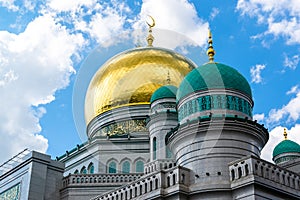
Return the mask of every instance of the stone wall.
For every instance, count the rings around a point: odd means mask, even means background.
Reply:
[[[21,158],[18,158],[18,162],[14,166],[14,167],[4,173],[0,177],[0,194],[4,194],[8,191],[13,191],[16,198],[21,199],[35,199],[56,200],[60,200],[59,190],[61,187],[63,175],[64,168],[64,164],[60,162],[52,160],[49,155],[47,155],[33,151],[29,152]],[[9,190],[15,186],[20,188],[19,189]]]

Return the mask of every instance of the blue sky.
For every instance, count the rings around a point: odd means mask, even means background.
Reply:
[[[300,71],[299,67],[300,33],[300,5],[297,0],[270,1],[240,0],[236,1],[184,0],[129,0],[125,1],[115,0],[111,1],[83,0],[49,0],[40,2],[28,0],[0,0],[0,134],[0,162],[3,162],[26,147],[47,153],[54,157],[62,154],[85,141],[84,124],[82,115],[84,94],[90,78],[100,65],[112,55],[128,48],[132,48],[138,43],[145,45],[144,41],[147,15],[153,16],[156,20],[154,31],[155,45],[175,49],[191,58],[200,66],[205,60],[203,51],[207,46],[206,42],[208,26],[212,31],[216,53],[215,60],[238,69],[247,79],[251,85],[255,103],[254,110],[254,118],[267,127],[270,133],[270,139],[262,154],[263,158],[270,160],[273,147],[282,140],[283,127],[287,127],[290,139],[300,143]]]

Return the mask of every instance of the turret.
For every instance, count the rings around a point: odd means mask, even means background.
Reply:
[[[165,143],[165,138],[167,133],[173,128],[177,126],[178,122],[176,107],[176,97],[177,87],[171,85],[167,85],[161,87],[154,92],[150,100],[151,104],[151,112],[149,117],[149,121],[147,125],[149,131],[150,137],[150,160],[152,161],[164,159],[169,159],[173,157],[171,152]]]
[[[191,169],[194,174],[191,178],[192,185],[190,188],[191,192],[213,192],[217,199],[231,199],[228,163],[240,158],[251,155],[258,157],[260,156],[260,152],[268,140],[268,131],[261,125],[252,120],[252,114],[253,102],[251,89],[246,79],[235,69],[226,65],[214,62],[214,51],[212,47],[212,39],[210,33],[209,42],[209,51],[208,49],[209,62],[191,71],[184,79],[178,88],[177,97],[177,104],[179,128],[168,134],[167,143],[170,147],[172,152],[176,152],[176,161],[178,165]],[[202,198],[208,198],[206,195]]]
[[[285,127],[284,130],[284,140],[282,141],[274,148],[273,153],[273,160],[276,164],[280,164],[285,162],[299,158],[300,158],[300,145],[297,143],[288,139],[287,135],[287,131]]]

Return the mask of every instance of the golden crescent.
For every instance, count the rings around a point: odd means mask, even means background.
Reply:
[[[151,28],[155,26],[155,21],[153,17],[149,15],[148,16],[152,21],[151,25],[150,23],[146,21],[146,23],[147,23],[150,28],[151,26]]]

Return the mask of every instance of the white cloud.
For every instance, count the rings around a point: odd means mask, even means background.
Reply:
[[[4,74],[2,78],[1,80],[0,78],[0,86],[3,86],[11,82],[12,81],[18,80],[17,79],[18,77],[13,70],[10,70]]]
[[[265,117],[264,113],[261,114],[256,114],[253,116],[253,120],[257,120],[260,124],[261,121],[262,123]]]
[[[121,41],[121,39],[124,39],[128,32],[124,30],[124,26],[126,18],[121,16],[120,15],[116,9],[110,7],[105,9],[105,11],[98,13],[93,16],[91,20],[88,24],[83,21],[79,24],[83,25],[82,30],[89,33],[91,37],[96,39],[99,44],[105,47],[115,44]]]
[[[300,43],[300,5],[298,0],[288,0],[276,1],[268,0],[264,1],[250,0],[239,0],[237,4],[236,9],[240,11],[242,15],[247,15],[254,18],[257,18],[257,22],[260,24],[267,24],[268,28],[262,35],[272,35],[276,37],[281,37],[285,38],[288,44]]]
[[[1,58],[4,62],[0,62],[0,85],[1,101],[0,108],[1,112],[0,117],[0,134],[1,138],[0,143],[1,148],[0,155],[0,162],[2,162],[18,152],[28,147],[40,151],[45,152],[48,146],[48,141],[40,133],[42,129],[39,123],[40,118],[47,112],[41,105],[49,103],[55,99],[55,92],[68,86],[70,76],[75,73],[71,57],[75,55],[84,43],[83,37],[79,34],[70,34],[65,27],[56,22],[50,15],[43,15],[33,20],[27,27],[24,32],[17,35],[6,31],[0,31],[0,52]]]
[[[23,0],[24,4],[24,6],[27,10],[32,11],[33,11],[35,7],[37,2],[36,1],[28,0]]]
[[[83,6],[87,6],[85,7],[91,8],[96,5],[97,1],[95,0],[63,0],[65,1],[57,0],[49,0],[48,2],[48,6],[52,9],[59,13],[60,12],[64,12],[73,11],[73,12],[80,9]]]
[[[134,29],[139,30],[145,28],[146,24],[145,25],[146,17],[149,15],[156,19],[156,25],[153,31],[153,34],[155,38],[154,43],[155,46],[160,46],[167,47],[173,49],[180,46],[189,45],[196,45],[201,46],[206,44],[207,35],[208,29],[208,23],[199,18],[196,11],[194,5],[190,3],[186,0],[166,0],[162,1],[150,0],[143,0],[143,2],[138,20],[133,26]],[[163,29],[171,30],[169,31],[159,31]],[[182,37],[177,36],[182,33]],[[171,31],[175,33],[172,34]]]
[[[210,15],[210,20],[213,20],[220,12],[220,10],[219,9],[214,7],[211,12]]]
[[[283,134],[284,130],[284,127],[280,126],[277,126],[269,132],[270,137],[269,140],[264,148],[261,153],[261,158],[262,158],[271,162],[272,162],[272,155],[273,151],[277,144],[279,144],[284,138]],[[298,143],[299,145],[300,143],[300,124],[295,124],[294,126],[289,129],[291,130],[287,130],[288,135],[288,139]]]
[[[284,139],[283,134],[284,127],[279,126],[277,127],[276,127],[269,132],[269,139],[267,143],[261,152],[261,158],[271,162],[273,162],[272,159],[272,157],[273,151],[276,145]]]
[[[262,81],[261,72],[264,68],[265,70],[266,65],[257,64],[257,65],[251,67],[250,70],[251,78],[251,82],[257,83],[261,83]]]
[[[30,0],[24,0],[20,1],[14,0],[0,0],[0,6],[4,7],[11,11],[15,12],[19,12],[18,13],[21,17],[25,12],[32,11],[34,10],[36,6],[39,2]]]
[[[18,11],[19,8],[15,5],[15,0],[0,0],[0,6],[8,8],[10,10],[14,11]]]
[[[277,109],[272,109],[269,113],[267,120],[268,123],[271,124],[276,123],[283,119],[285,116],[290,122],[290,120],[295,121],[299,119],[300,119],[300,91],[298,90],[296,94],[296,97],[294,97],[285,105],[281,107],[283,108]],[[296,89],[294,85],[288,93],[295,93],[297,88]]]
[[[295,70],[297,67],[300,60],[300,59],[299,55],[295,55],[289,58],[285,53],[284,55],[284,61],[283,63],[284,67],[287,67],[293,70]]]
[[[105,2],[101,2],[94,0],[80,0],[70,1],[50,0],[45,9],[41,12],[46,13],[50,13],[58,19],[63,23],[69,24],[71,30],[85,34],[88,39],[92,39],[96,40],[97,44],[106,47],[124,40],[128,35],[128,28],[125,28],[125,24],[127,23],[127,15],[130,11],[130,8],[123,2],[111,1]]]
[[[298,89],[299,85],[297,85],[293,86],[288,92],[286,92],[287,95],[292,94],[297,94],[299,91],[299,87]]]
[[[91,39],[95,39],[99,45],[106,47],[128,39],[133,29],[137,32],[133,32],[133,37],[138,37],[136,42],[144,41],[147,33],[142,31],[146,29],[146,17],[151,14],[156,20],[156,25],[153,30],[153,34],[155,38],[154,45],[161,46],[173,49],[187,45],[197,45],[202,46],[206,43],[208,27],[208,23],[203,21],[198,17],[194,5],[185,0],[168,0],[162,1],[148,0],[144,0],[141,5],[141,11],[137,17],[132,15],[130,8],[123,2],[118,1],[102,2],[101,3],[95,0],[79,0],[71,1],[49,0],[46,7],[42,12],[51,14],[58,17],[63,23],[67,23],[74,27],[77,32],[81,32],[88,35]],[[219,10],[213,9],[214,16]],[[59,15],[64,12],[64,15]]]

